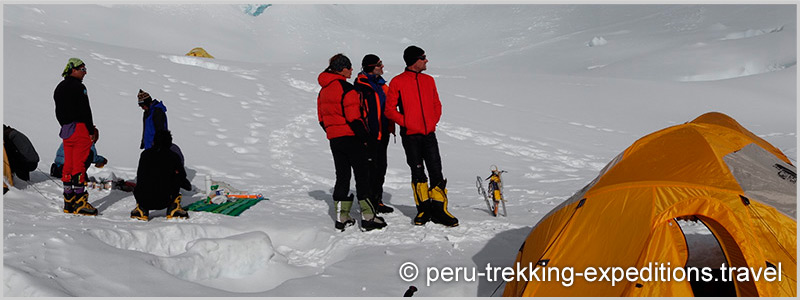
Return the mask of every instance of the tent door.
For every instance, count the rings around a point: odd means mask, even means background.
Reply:
[[[710,268],[713,279],[710,281],[694,278],[689,279],[694,296],[699,297],[736,297],[736,289],[735,284],[731,281],[723,282],[721,267],[723,263],[727,264],[727,260],[721,246],[716,237],[706,224],[699,220],[698,216],[685,216],[676,218],[677,222],[684,234],[688,248],[688,257],[686,265],[687,268]]]

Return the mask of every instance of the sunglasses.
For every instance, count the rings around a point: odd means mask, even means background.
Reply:
[[[369,67],[382,67],[384,66],[382,62],[380,61],[376,64],[373,64],[367,66]]]
[[[426,60],[426,58],[427,60],[426,55],[421,55],[423,56],[419,56],[418,59],[421,60]]]
[[[77,69],[78,70],[84,72],[85,72],[88,70],[84,67]]]

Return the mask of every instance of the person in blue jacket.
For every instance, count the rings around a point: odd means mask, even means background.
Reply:
[[[50,175],[56,177],[61,177],[64,161],[64,155],[63,142],[59,147],[56,154],[55,158],[50,170]],[[95,167],[99,168],[103,168],[108,162],[106,158],[99,154],[93,143],[92,145],[87,160],[85,164],[87,168],[91,164],[95,164]]]
[[[153,99],[148,93],[140,89],[138,95],[138,105],[144,110],[143,115],[143,134],[140,149],[148,149],[152,147],[155,133],[160,130],[168,130],[168,124],[166,112],[167,110],[163,102]]]

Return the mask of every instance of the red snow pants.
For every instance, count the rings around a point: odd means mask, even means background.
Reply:
[[[64,162],[62,174],[62,182],[70,182],[84,184],[86,181],[86,173],[87,165],[85,164],[89,155],[92,143],[91,139],[85,124],[83,123],[76,123],[75,130],[69,138],[63,139],[64,149]],[[78,178],[72,178],[78,175]]]

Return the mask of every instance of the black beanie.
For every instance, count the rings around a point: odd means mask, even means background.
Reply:
[[[344,69],[346,68],[348,69],[352,68],[352,65],[348,57],[347,57],[343,54],[339,53],[330,58],[328,70],[335,72],[340,72]]]
[[[377,55],[373,54],[368,54],[363,57],[361,65],[364,72],[369,73],[373,71],[380,59]]]
[[[416,46],[413,45],[406,48],[403,55],[403,58],[406,64],[406,66],[410,66],[414,64],[419,58],[421,55],[425,54],[424,50]]]

